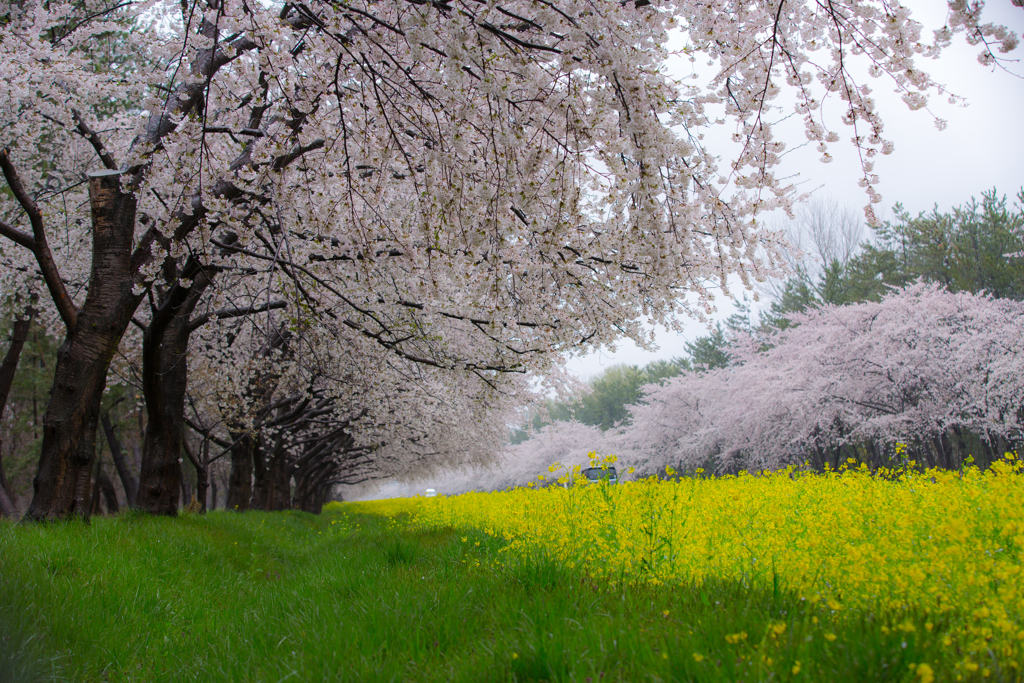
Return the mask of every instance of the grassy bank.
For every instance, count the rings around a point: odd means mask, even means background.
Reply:
[[[946,624],[908,615],[863,614],[834,621],[830,611],[772,586],[751,589],[736,581],[695,585],[613,586],[543,557],[498,553],[504,541],[480,531],[451,529],[415,530],[399,514],[396,519],[365,513],[371,506],[338,506],[318,517],[295,512],[191,515],[172,520],[130,515],[83,524],[29,525],[0,524],[0,680],[141,681],[526,681],[530,680],[829,681],[913,681],[954,680],[940,671],[951,655],[942,644]],[[975,672],[978,680],[1014,680],[1010,671],[995,669]]]

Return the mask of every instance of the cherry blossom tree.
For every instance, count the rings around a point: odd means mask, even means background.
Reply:
[[[192,381],[190,392],[198,395],[187,418],[192,427],[223,448],[233,463],[227,504],[231,508],[282,509],[293,505],[316,512],[333,486],[388,476],[400,476],[491,459],[514,408],[530,394],[523,378],[513,395],[499,390],[471,374],[457,374],[394,356],[358,333],[347,339],[336,330],[310,329],[271,336],[277,347],[265,343],[243,363],[222,353]],[[255,329],[255,321],[245,321],[240,326]],[[203,336],[218,334],[218,328],[211,328]],[[288,482],[295,478],[294,497]],[[213,369],[229,367],[231,372]]]
[[[874,302],[824,307],[792,316],[793,326],[761,337],[736,340],[733,365],[728,368],[680,376],[650,388],[642,402],[632,408],[634,425],[615,434],[614,450],[644,473],[672,466],[722,471],[769,469],[806,461],[817,467],[837,467],[851,457],[874,466],[891,465],[908,456],[927,466],[958,468],[969,454],[989,463],[999,455],[996,449],[1021,442],[1024,394],[1020,361],[1024,345],[1018,333],[1024,323],[1024,303],[964,292],[951,293],[934,284],[919,283]]]
[[[791,189],[773,174],[784,146],[771,133],[782,91],[793,92],[807,135],[824,153],[840,137],[821,116],[823,99],[839,98],[862,158],[863,183],[873,199],[873,155],[891,150],[869,90],[850,70],[859,59],[919,109],[936,85],[916,62],[938,53],[956,31],[989,49],[1012,50],[1017,38],[1003,28],[980,24],[979,6],[951,2],[949,25],[928,41],[905,8],[891,2],[819,3],[590,2],[314,1],[262,6],[236,0],[47,3],[31,1],[4,4],[0,52],[6,89],[0,96],[0,163],[10,194],[2,197],[4,257],[43,278],[63,335],[29,518],[48,519],[84,512],[100,401],[111,361],[142,300],[152,299],[151,338],[181,359],[185,320],[224,254],[265,262],[280,279],[300,317],[332,320],[395,357],[499,389],[511,374],[550,370],[567,351],[584,351],[626,335],[645,343],[640,316],[675,328],[688,292],[698,295],[697,314],[711,305],[706,283],[738,274],[744,284],[771,273],[780,261],[779,236],[756,227],[757,213],[789,205]],[[668,38],[679,32],[685,53],[706,57],[715,71],[707,86],[684,85],[664,72]],[[719,119],[732,127],[738,147],[724,166],[701,136]],[[96,52],[113,34],[138,61],[105,63]],[[176,429],[177,406],[163,417]]]

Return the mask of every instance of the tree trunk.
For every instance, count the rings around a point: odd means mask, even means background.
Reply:
[[[249,507],[252,509],[263,510],[269,510],[267,503],[268,485],[267,466],[268,458],[261,438],[257,443],[256,447],[253,451],[253,489],[252,496]]]
[[[100,506],[100,478],[101,460],[97,458],[95,464],[95,472],[93,477],[90,497],[87,504],[89,508],[89,517],[99,515],[101,511]]]
[[[955,461],[951,465],[951,469],[959,469],[962,465],[964,460],[968,454],[968,450],[963,437],[963,430],[958,426],[954,425],[953,430],[956,437],[956,441],[958,453]]]
[[[191,488],[189,482],[182,477],[181,478],[181,499],[183,507],[190,507],[192,499],[191,494]]]
[[[323,485],[335,471],[334,463],[331,459],[317,460],[311,467],[303,469],[301,475],[297,476],[294,506],[300,510],[314,514],[320,514],[325,497]]]
[[[311,494],[310,490],[311,468],[304,468],[296,473],[295,478],[295,489],[293,497],[292,506],[295,509],[304,509],[307,500]]]
[[[183,443],[184,411],[188,376],[187,357],[190,334],[211,318],[207,314],[194,321],[190,319],[204,292],[212,283],[217,271],[214,266],[204,266],[196,259],[190,258],[178,272],[175,261],[165,260],[164,271],[168,288],[144,333],[143,348],[143,384],[148,418],[146,427],[137,506],[153,514],[173,515],[177,513],[179,487],[183,497],[188,498],[188,492],[181,479],[181,455]],[[219,319],[239,316],[285,306],[285,301],[275,301],[256,307],[224,309],[215,313]],[[193,460],[198,470],[204,469]],[[205,497],[200,504],[205,508]]]
[[[209,474],[209,440],[204,440],[202,448],[202,460],[203,466],[201,471],[197,469],[197,497],[201,505],[200,513],[205,514],[208,509],[208,493],[210,481]]]
[[[143,341],[143,386],[148,418],[145,432],[137,507],[152,514],[172,516],[178,514],[179,492],[183,491],[180,468],[182,449],[185,400],[188,375],[187,355],[189,338],[191,333],[190,316],[211,281],[210,273],[191,257],[179,274],[172,261],[165,264],[166,279],[170,285],[145,331]],[[189,286],[182,286],[182,281],[190,282]]]
[[[942,467],[946,469],[953,469],[954,455],[954,448],[953,443],[950,439],[947,431],[943,429],[939,433],[939,443],[942,449],[943,460]]]
[[[120,508],[117,498],[115,489],[112,482],[106,473],[101,461],[98,461],[92,494],[91,515],[97,515],[101,514],[101,496],[105,503],[107,512],[111,514],[115,514],[119,512]]]
[[[104,414],[101,418],[102,424],[116,470],[121,481],[125,494],[127,507],[134,507],[136,496],[136,481],[132,476],[125,461],[123,453],[108,414]]]
[[[285,435],[282,429],[275,438],[274,449],[267,455],[258,452],[254,460],[255,466],[255,485],[251,507],[257,509],[268,511],[278,511],[288,509],[291,505],[290,471],[285,442]]]
[[[997,441],[998,449],[993,460],[988,463],[988,466],[999,460],[1002,460],[1007,453],[1012,450],[1008,441],[1001,435],[997,435]]]
[[[2,419],[22,350],[27,339],[32,317],[35,312],[33,306],[26,306],[24,317],[14,322],[11,338],[11,344],[0,366],[0,419]],[[0,516],[14,517],[17,512],[13,502],[14,496],[4,473],[2,461],[2,433],[0,433]]]
[[[241,512],[249,509],[253,498],[253,482],[255,458],[263,447],[258,420],[254,420],[255,424],[251,427],[239,421],[229,427],[229,434],[234,444],[231,449],[231,469],[227,494],[226,509]],[[251,380],[248,390],[251,404],[259,417],[263,408],[268,403],[276,385],[276,376],[272,373],[258,375]],[[260,352],[261,356],[268,357],[277,349],[285,346],[288,340],[287,334],[276,329],[271,331],[269,339]]]
[[[242,512],[248,509],[252,498],[252,486],[254,453],[256,446],[256,436],[250,431],[236,433],[232,431],[230,435],[235,443],[231,448],[231,468],[228,485],[226,505],[227,510]]]
[[[291,506],[292,492],[292,481],[290,464],[287,458],[281,458],[275,465],[274,477],[278,483],[275,489],[275,495],[272,502],[274,511],[288,510]]]
[[[38,470],[33,483],[34,496],[25,518],[34,520],[60,519],[88,513],[87,502],[100,404],[110,362],[141,298],[133,293],[132,247],[136,205],[134,196],[121,190],[121,174],[117,172],[90,173],[89,186],[93,225],[92,266],[86,299],[58,352],[50,401],[43,419],[43,437]]]
[[[355,448],[354,437],[345,428],[338,429],[332,438],[309,446],[303,456],[294,463],[293,470],[295,485],[293,507],[318,515],[330,493],[333,481],[340,469],[339,457],[348,458],[364,449]]]
[[[14,502],[14,496],[8,483],[2,465],[2,458],[0,458],[0,517],[14,517],[18,513]]]
[[[269,464],[267,475],[268,485],[265,509],[269,511],[281,511],[291,508],[291,477],[287,454],[283,452],[278,456],[273,458]]]
[[[13,501],[9,496],[4,486],[0,486],[0,517],[16,517],[17,511]]]
[[[0,452],[0,517],[13,517],[16,513],[15,507],[13,501],[13,493],[9,485],[3,469],[2,460],[2,452]],[[2,447],[2,440],[0,440],[0,447]],[[3,413],[0,413],[1,418]]]
[[[207,511],[207,493],[209,485],[209,440],[203,440],[201,461],[197,456],[189,444],[188,439],[184,439],[183,444],[184,450],[195,469],[196,473],[196,498],[200,507],[199,513],[204,515]]]
[[[321,514],[323,506],[328,499],[331,487],[328,481],[332,472],[332,468],[328,467],[324,467],[316,476],[310,488],[309,494],[306,498],[301,509],[306,512],[313,514]]]
[[[988,432],[981,434],[981,442],[984,454],[990,464],[995,458],[994,450]]]
[[[98,478],[99,488],[103,495],[104,500],[108,513],[115,514],[121,510],[116,495],[116,491],[112,482],[105,470],[101,465]]]

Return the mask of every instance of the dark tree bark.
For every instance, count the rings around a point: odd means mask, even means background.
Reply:
[[[201,450],[201,460],[203,465],[201,474],[197,469],[197,495],[200,501],[201,507],[201,513],[205,514],[208,509],[208,495],[210,483],[209,468],[209,450],[210,444],[209,440],[204,440]],[[217,491],[214,487],[214,500]]]
[[[120,509],[113,483],[106,473],[105,469],[101,466],[99,472],[98,480],[100,491],[102,492],[107,511],[112,514],[118,513]]]
[[[251,505],[253,509],[269,511],[279,511],[289,509],[291,505],[291,471],[285,441],[285,433],[283,429],[276,436],[273,449],[267,454],[261,449],[255,453],[254,464],[255,483]]]
[[[74,515],[87,515],[90,474],[95,450],[95,436],[102,395],[110,362],[140,300],[133,292],[135,270],[132,259],[136,204],[134,196],[121,190],[121,174],[115,170],[89,174],[89,188],[93,227],[92,267],[86,299],[80,311],[76,310],[68,297],[62,310],[59,291],[54,297],[65,318],[68,335],[58,351],[50,402],[43,419],[43,438],[38,471],[33,483],[35,493],[25,518],[36,520],[59,519]],[[46,277],[52,291],[57,287]]]
[[[280,457],[276,457],[271,463],[269,471],[270,478],[274,485],[268,497],[268,501],[271,510],[278,511],[290,509],[292,498],[291,471],[288,460],[283,452]]]
[[[322,462],[320,466],[310,472],[305,479],[302,498],[298,502],[297,507],[303,511],[313,514],[320,514],[323,506],[329,500],[333,485],[333,479],[336,472],[336,462],[327,460]]]
[[[321,484],[326,480],[331,473],[330,462],[322,461],[317,466],[306,471],[297,483],[295,507],[303,511],[315,514],[320,514],[324,502]]]
[[[101,421],[115,467],[125,492],[127,507],[134,507],[135,503],[137,487],[136,482],[129,469],[125,460],[121,445],[116,435],[108,414],[102,414]]]
[[[990,435],[986,432],[981,434],[981,444],[986,458],[989,463],[993,462],[995,459],[995,453]]]
[[[347,421],[334,432],[310,446],[294,465],[295,489],[293,507],[314,514],[319,514],[323,506],[329,499],[334,483],[341,469],[369,453],[370,449],[357,446],[353,437],[345,428]]]
[[[952,469],[954,460],[953,445],[946,430],[942,430],[938,433],[937,440],[937,445],[940,449],[942,457],[940,466],[946,469]]]
[[[5,149],[0,153],[0,167],[11,191],[27,214],[32,228],[30,235],[0,221],[0,233],[33,253],[53,302],[66,327],[66,337],[58,351],[50,400],[43,421],[43,434],[39,465],[33,484],[35,493],[25,519],[57,519],[75,515],[88,516],[89,486],[99,408],[109,363],[141,297],[133,293],[134,277],[148,246],[132,252],[136,205],[134,195],[121,189],[121,172],[111,170],[89,174],[88,181],[93,230],[91,273],[85,301],[79,311],[67,291],[49,248],[42,213],[24,187]]]
[[[12,496],[8,493],[9,489],[6,482],[6,478],[3,474],[2,469],[0,469],[0,517],[12,517],[16,516],[17,512]]]
[[[227,493],[226,509],[231,511],[244,512],[249,508],[252,497],[252,485],[255,449],[257,436],[240,424],[241,431],[229,431],[234,443],[230,450],[231,464]]]
[[[250,383],[247,390],[250,405],[254,406],[256,427],[252,428],[238,420],[229,425],[229,434],[233,443],[230,450],[231,460],[231,469],[228,486],[226,509],[241,512],[247,510],[252,505],[254,467],[258,449],[264,448],[258,425],[267,411],[270,398],[276,388],[277,378],[273,373],[259,373]],[[260,352],[261,357],[269,357],[274,351],[286,346],[288,335],[275,329]]]
[[[253,490],[250,505],[252,509],[269,511],[268,502],[268,494],[273,485],[269,480],[267,463],[270,458],[263,447],[262,438],[253,453]]]
[[[23,347],[27,339],[32,317],[35,311],[30,304],[25,310],[25,315],[14,323],[11,338],[11,343],[0,367],[0,419],[3,416]],[[0,516],[15,516],[16,510],[13,501],[14,497],[3,469],[2,458],[2,434],[0,434]]]
[[[196,498],[200,506],[200,514],[205,514],[207,511],[207,494],[209,486],[209,473],[208,469],[209,461],[209,440],[204,440],[201,452],[201,458],[197,456],[189,444],[188,439],[183,439],[183,445],[184,449],[196,472],[197,489]],[[215,485],[213,490],[216,491]]]
[[[117,500],[116,493],[112,482],[107,475],[103,466],[102,461],[97,461],[96,466],[96,474],[91,496],[90,515],[101,515],[101,495],[106,504],[107,512],[113,514],[119,512],[120,507]]]
[[[182,489],[180,462],[182,451],[185,401],[188,374],[187,355],[191,330],[189,318],[212,279],[211,272],[190,258],[179,274],[173,263],[165,264],[165,278],[170,285],[144,333],[142,378],[148,418],[145,432],[142,463],[136,506],[152,514],[176,516],[179,504],[179,493]],[[189,286],[181,286],[181,280],[192,280]]]
[[[964,460],[968,453],[968,449],[965,443],[964,438],[963,431],[960,426],[954,425],[952,429],[956,438],[957,449],[958,451],[955,461],[951,465],[951,469],[957,469],[962,466]]]
[[[91,489],[90,496],[86,504],[89,510],[87,518],[101,513],[100,506],[100,476],[101,460],[97,458],[95,465],[95,472],[92,479],[93,483]]]
[[[191,504],[191,488],[189,482],[184,479],[184,477],[181,477],[181,499],[183,507],[189,507]]]

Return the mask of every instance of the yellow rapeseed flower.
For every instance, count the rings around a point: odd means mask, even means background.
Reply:
[[[969,464],[959,472],[906,468],[873,474],[860,465],[813,475],[796,466],[777,472],[718,477],[677,477],[672,467],[665,470],[670,480],[651,478],[618,485],[529,488],[428,499],[363,503],[361,509],[412,513],[415,524],[425,528],[485,529],[507,543],[500,553],[542,555],[564,566],[580,568],[595,577],[615,581],[701,585],[707,580],[748,582],[771,589],[775,585],[804,597],[812,608],[832,610],[832,619],[854,618],[858,613],[905,613],[912,608],[928,618],[923,629],[931,631],[936,623],[949,624],[941,643],[967,652],[988,650],[1010,665],[1019,659],[1024,632],[1024,580],[1021,572],[1024,524],[1024,462],[1014,456],[983,471]],[[891,627],[910,634],[916,625],[905,620]],[[549,471],[571,475],[571,469],[556,463]]]
[[[920,679],[920,683],[934,683],[935,677],[933,670],[927,663],[917,665],[916,670],[916,676]]]

